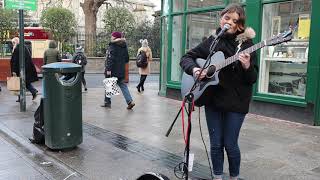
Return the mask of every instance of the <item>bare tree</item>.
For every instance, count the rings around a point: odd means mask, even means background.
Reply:
[[[85,50],[88,56],[92,56],[94,51],[96,39],[96,31],[97,25],[96,27],[97,15],[98,11],[105,1],[106,0],[84,0],[84,2],[82,3],[80,3],[80,5],[83,10],[85,17],[85,35],[86,33],[85,40]]]

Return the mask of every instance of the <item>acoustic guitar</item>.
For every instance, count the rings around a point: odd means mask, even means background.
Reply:
[[[194,101],[200,98],[203,93],[206,89],[208,87],[212,85],[217,85],[219,82],[219,71],[223,68],[238,60],[240,53],[251,53],[266,46],[273,46],[285,42],[292,40],[292,29],[266,40],[260,42],[226,59],[223,52],[219,51],[214,54],[209,60],[207,67],[203,67],[206,62],[206,60],[200,58],[196,59],[197,66],[207,69],[207,76],[211,76],[209,78],[207,77],[195,83],[196,79],[195,77],[184,72],[182,76],[181,87],[181,94],[183,98],[192,90],[194,97]]]

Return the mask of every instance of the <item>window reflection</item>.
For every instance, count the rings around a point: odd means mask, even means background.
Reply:
[[[161,91],[165,91],[166,87],[167,75],[167,64],[168,60],[167,56],[168,44],[168,29],[169,25],[167,19],[168,18],[163,18],[162,21],[162,45],[161,64],[162,73],[161,74]]]
[[[169,1],[171,0],[163,0],[163,9],[162,10],[164,15],[169,14]]]
[[[179,12],[184,10],[184,1],[186,0],[174,0],[173,3],[173,12]]]
[[[229,0],[230,3],[245,3],[247,1],[245,0]]]
[[[171,59],[171,80],[179,82],[181,78],[182,72],[181,74],[181,69],[179,65],[180,60],[182,51],[181,52],[182,46],[182,16],[175,16],[174,18],[173,16],[172,29],[173,29],[172,34],[172,47],[171,52],[172,50]]]
[[[194,8],[202,8],[210,6],[220,5],[224,5],[224,0],[188,0],[188,7],[189,9]]]
[[[215,33],[215,31],[219,26],[220,12],[206,12],[208,13],[194,14],[189,14],[187,17],[188,20],[187,25],[187,50],[195,47],[200,43],[201,43],[204,38],[208,38],[210,36]]]
[[[294,1],[281,3],[265,4],[263,8],[263,16],[262,39],[266,39],[272,36],[278,35],[280,33],[288,30],[289,26],[293,26],[298,22],[298,28],[295,32],[292,41],[262,49],[261,54],[259,81],[259,92],[266,93],[272,93],[285,95],[305,97],[306,86],[307,76],[306,78],[307,70],[310,23],[311,0],[296,0]]]

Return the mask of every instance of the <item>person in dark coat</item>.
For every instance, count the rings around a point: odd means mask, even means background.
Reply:
[[[87,58],[84,54],[84,50],[82,46],[80,46],[76,48],[76,53],[72,58],[72,62],[76,64],[81,65],[81,80],[84,87],[84,90],[87,91],[87,89],[85,77],[85,68],[87,64]]]
[[[61,56],[59,50],[57,50],[57,45],[55,41],[54,40],[50,40],[49,44],[49,48],[44,52],[44,64],[47,64],[57,62],[61,62]]]
[[[128,104],[127,109],[132,109],[135,104],[132,99],[131,95],[127,86],[124,81],[125,77],[125,64],[129,62],[129,59],[128,50],[125,38],[122,38],[122,33],[120,32],[113,32],[111,35],[111,41],[108,48],[106,53],[105,68],[105,77],[117,77],[118,79],[117,83],[120,88],[125,99],[127,104]],[[103,105],[101,106],[110,108],[111,106],[111,98],[109,98],[105,96],[105,100]]]
[[[227,23],[231,27],[222,35],[220,40],[214,50],[215,52],[222,51],[226,58],[233,56],[239,52],[239,60],[221,69],[219,75],[220,81],[218,85],[210,86],[198,100],[198,105],[204,105],[210,141],[211,157],[215,179],[222,180],[224,159],[224,149],[228,158],[230,179],[234,180],[238,179],[240,168],[241,155],[238,143],[238,138],[242,124],[249,109],[249,105],[252,94],[252,88],[257,79],[257,75],[258,69],[256,65],[257,56],[255,52],[250,54],[241,52],[243,50],[253,45],[252,39],[256,35],[252,28],[245,28],[245,13],[243,7],[238,4],[231,4],[221,11],[220,22],[220,26],[215,33],[218,34]],[[203,79],[206,75],[206,69],[200,74],[201,68],[194,62],[198,58],[206,59],[209,54],[210,48],[215,36],[211,36],[202,42],[196,47],[187,52],[181,59],[180,65],[187,74]]]
[[[30,49],[29,49],[25,46],[24,45],[25,57],[24,55],[25,61],[25,75],[26,89],[27,89],[31,92],[32,96],[32,100],[34,100],[37,96],[38,90],[33,87],[32,82],[38,81],[38,77],[37,74],[36,69],[32,61],[32,59]],[[10,63],[11,63],[11,72],[16,74],[19,78],[20,74],[19,54],[20,49],[19,48],[20,46],[18,37],[16,37],[12,39],[13,47],[13,51]],[[18,98],[17,102],[20,102],[20,96],[18,96]]]

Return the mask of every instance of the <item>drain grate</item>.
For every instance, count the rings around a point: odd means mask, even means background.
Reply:
[[[118,148],[128,152],[134,153],[144,158],[162,165],[163,166],[172,169],[182,161],[183,157],[174,154],[160,149],[140,142],[134,140],[116,133],[110,131],[105,129],[100,128],[90,124],[84,123],[84,129],[83,127],[84,132],[100,140],[111,144]],[[191,177],[195,177],[210,178],[210,171],[209,167],[202,165],[198,163],[194,162],[193,166],[193,170],[190,174]]]

